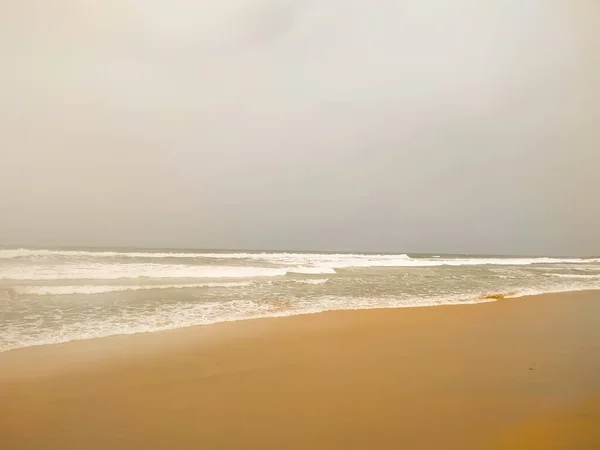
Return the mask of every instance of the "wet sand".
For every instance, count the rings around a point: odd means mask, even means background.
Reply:
[[[225,450],[340,449],[600,449],[600,292],[593,291],[502,300],[486,304],[405,309],[331,312],[315,315],[236,322],[148,334],[115,337],[17,350],[0,354],[0,449],[221,449]]]

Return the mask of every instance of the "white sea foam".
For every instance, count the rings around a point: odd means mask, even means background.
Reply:
[[[43,329],[35,325],[15,324],[0,330],[0,351],[39,345],[53,344],[111,336],[153,332],[192,326],[259,318],[280,317],[318,313],[326,311],[433,306],[444,304],[465,304],[491,301],[474,298],[449,297],[444,299],[430,299],[408,298],[403,299],[331,296],[326,296],[316,299],[299,299],[292,308],[283,308],[275,304],[258,302],[251,300],[238,300],[223,302],[207,302],[191,304],[187,303],[165,304],[151,310],[132,312],[124,309],[117,315],[106,317],[83,317],[75,323],[63,324],[57,329]]]
[[[59,250],[27,249],[1,249],[0,254],[0,259],[61,257],[66,258],[81,258],[85,259],[146,258],[229,259],[255,261],[262,261],[283,266],[302,267],[345,268],[350,267],[385,267],[459,265],[521,265],[544,264],[575,264],[598,263],[600,259],[596,258],[551,258],[547,257],[529,258],[511,258],[505,257],[497,258],[475,257],[470,258],[442,257],[437,255],[431,258],[412,258],[405,254],[338,254],[267,252],[260,253],[238,252],[222,253],[216,252],[137,252],[93,251]]]
[[[600,274],[570,274],[550,273],[545,274],[545,275],[562,278],[581,279],[595,279],[600,280]]]
[[[296,267],[287,269],[287,273],[308,274],[332,274],[336,273],[335,268],[323,267]]]
[[[295,283],[301,284],[316,285],[321,285],[326,283],[330,280],[325,278],[326,279],[297,279],[289,280]]]
[[[597,260],[561,260],[550,258],[456,258],[452,259],[438,258],[411,258],[405,255],[328,255],[306,254],[283,254],[253,255],[246,265],[234,260],[228,262],[235,265],[214,265],[211,261],[204,264],[196,260],[193,264],[163,264],[156,262],[131,262],[96,260],[97,259],[76,261],[69,259],[58,261],[48,261],[38,260],[28,261],[18,260],[0,269],[0,280],[107,280],[148,278],[167,279],[244,278],[285,276],[287,274],[335,274],[337,270],[379,267],[383,268],[398,267],[475,266],[520,266],[536,264],[574,264],[584,268],[586,264],[594,264]]]
[[[150,251],[142,252],[93,251],[30,249],[23,248],[19,249],[0,249],[0,259],[43,257],[69,257],[92,258],[198,258],[225,259],[243,259],[269,261],[288,261],[329,259],[348,258],[361,258],[366,257],[378,259],[400,258],[411,259],[406,255],[345,254],[325,253],[327,254],[310,253],[268,252],[257,252],[253,253],[247,252],[154,252]]]
[[[0,279],[7,280],[108,280],[145,278],[164,279],[241,278],[268,277],[282,276],[287,273],[286,269],[245,266],[203,266],[147,263],[139,264],[116,264],[84,263],[78,264],[42,265],[36,264],[13,266],[3,270],[0,274]]]
[[[4,249],[0,250],[0,259],[27,258],[46,257],[67,257],[90,258],[185,258],[193,258],[206,257],[206,253],[170,252],[126,252],[104,251],[89,251],[67,250],[58,250],[28,249],[22,248],[20,249]]]
[[[229,283],[211,283],[189,284],[151,285],[81,285],[59,286],[20,286],[14,289],[18,294],[39,295],[65,295],[82,294],[80,295],[93,294],[146,290],[188,289],[201,288],[222,288],[245,287],[252,286],[253,282],[231,282]]]
[[[192,326],[259,318],[280,317],[316,313],[339,310],[355,310],[393,308],[426,307],[445,305],[463,305],[497,301],[484,297],[485,293],[473,293],[426,297],[412,296],[388,297],[373,297],[324,296],[317,298],[296,298],[282,305],[277,303],[268,303],[252,300],[242,300],[188,303],[169,303],[141,310],[124,309],[113,315],[87,315],[72,323],[63,323],[57,328],[42,328],[37,318],[32,322],[22,321],[16,322],[0,327],[0,351],[38,345],[53,344],[111,336],[153,332]],[[522,289],[506,296],[513,297],[591,289],[574,285],[570,285],[541,288]]]
[[[22,250],[0,250],[0,344],[0,348],[4,349],[121,334],[128,334],[259,317],[274,317],[343,309],[389,308],[472,303],[493,300],[479,298],[488,294],[514,292],[513,296],[591,289],[600,289],[599,259],[426,257],[412,258],[406,255],[378,254],[252,253],[172,253]],[[164,295],[119,295],[95,298],[94,294],[151,290],[165,290]],[[302,284],[321,286],[310,289]],[[188,287],[201,290],[187,292]],[[479,266],[475,271],[467,266]]]

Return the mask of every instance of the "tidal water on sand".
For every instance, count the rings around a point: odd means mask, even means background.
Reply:
[[[411,307],[474,303],[533,294],[579,290],[600,289],[600,258],[503,257],[495,256],[381,254],[174,251],[0,249],[0,351],[23,347],[114,335],[156,331],[205,324],[254,318],[294,315],[334,310]]]

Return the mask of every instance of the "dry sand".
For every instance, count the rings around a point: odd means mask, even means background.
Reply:
[[[505,300],[476,305],[390,310],[351,311],[213,325],[158,333],[116,337],[17,350],[0,354],[0,449],[221,449],[225,450],[348,449],[600,449],[600,292],[584,292]]]

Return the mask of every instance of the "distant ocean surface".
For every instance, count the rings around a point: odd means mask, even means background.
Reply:
[[[600,289],[600,259],[501,257],[493,256],[315,253],[164,251],[0,249],[0,351],[23,347],[116,335],[156,331],[205,324],[254,318],[285,316],[336,310],[452,305],[494,301],[494,296],[516,297],[531,294],[593,289]]]

